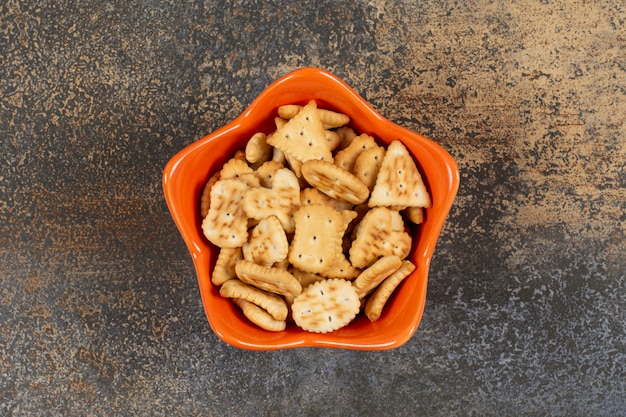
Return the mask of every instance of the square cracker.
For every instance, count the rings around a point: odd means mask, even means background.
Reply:
[[[333,266],[337,253],[341,253],[345,220],[340,213],[331,207],[319,204],[312,204],[301,207],[294,213],[295,233],[290,246],[288,258],[291,264],[302,271],[321,274]]]
[[[210,242],[221,248],[227,247],[232,248],[240,247],[247,241],[248,235],[248,219],[243,209],[242,202],[249,186],[243,182],[236,179],[218,180],[211,188],[210,195],[211,204],[207,215],[202,222],[202,229],[205,236]]]

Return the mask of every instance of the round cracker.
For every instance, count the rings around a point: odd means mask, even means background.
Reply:
[[[355,289],[350,282],[342,279],[331,279],[313,283],[306,287],[304,291],[294,299],[291,309],[294,322],[304,330],[319,333],[324,333],[338,330],[351,322],[359,312],[361,303]]]

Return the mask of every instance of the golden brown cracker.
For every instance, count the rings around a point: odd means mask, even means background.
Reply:
[[[271,145],[298,160],[302,162],[312,159],[319,159],[332,161],[332,155],[329,149],[325,134],[325,130],[322,124],[315,101],[311,100],[300,112],[267,138],[267,142]]]
[[[236,248],[220,248],[218,256],[211,277],[211,282],[218,287],[228,280],[236,278],[235,267],[236,262],[243,259],[242,249],[238,247]]]
[[[348,124],[351,118],[345,114],[322,108],[318,108],[320,119],[325,129],[331,129],[340,127]],[[284,119],[290,119],[296,116],[301,111],[303,107],[298,105],[290,104],[279,106],[278,111],[279,116]]]
[[[202,219],[204,219],[208,213],[210,206],[210,194],[211,188],[220,178],[220,172],[218,171],[211,176],[205,185],[202,192],[201,197],[200,214]]]
[[[233,179],[238,177],[243,174],[249,173],[253,173],[253,170],[247,163],[244,155],[244,159],[237,158],[233,157],[224,164],[220,172],[220,180]]]
[[[399,268],[402,264],[402,260],[396,256],[391,255],[382,257],[362,272],[353,282],[358,294],[361,298],[366,296],[384,280]]]
[[[388,147],[377,177],[375,185],[373,189],[368,203],[369,207],[382,206],[401,206],[405,207],[412,206],[429,208],[431,204],[430,196],[426,188],[415,162],[406,148],[399,140],[394,140]]]
[[[353,204],[359,204],[365,201],[369,195],[369,190],[366,185],[351,173],[337,166],[330,162],[319,160],[311,160],[304,163],[302,167],[302,173],[307,182],[325,194],[333,198],[349,202]]]
[[[210,196],[211,204],[207,215],[202,222],[202,227],[203,233],[209,241],[219,247],[228,247],[232,248],[241,247],[246,241],[248,237],[248,222],[246,214],[243,209],[242,201],[249,188],[245,183],[235,179],[219,180],[212,186]]]
[[[354,165],[357,159],[362,153],[368,149],[373,148],[378,146],[372,136],[366,134],[362,134],[353,139],[353,140],[348,147],[337,152],[334,157],[334,164],[349,172],[353,172]]]
[[[357,157],[352,171],[356,177],[360,179],[363,183],[367,185],[370,192],[373,188],[385,154],[386,152],[384,147],[380,146],[375,146],[364,151]]]
[[[421,224],[424,220],[424,209],[421,207],[407,207],[404,211],[405,216],[411,223],[416,224]]]
[[[287,233],[292,233],[294,229],[292,214],[300,205],[300,187],[299,182],[294,173],[285,167],[276,171],[273,177],[271,189],[261,187],[250,189],[246,194],[242,202],[243,209],[247,216],[256,219],[260,219],[274,215],[276,216]]]
[[[255,166],[258,166],[271,159],[273,152],[273,148],[267,142],[267,136],[262,132],[257,132],[247,142],[245,149],[245,155],[247,162]]]
[[[275,320],[285,320],[288,314],[288,308],[283,298],[276,294],[256,288],[237,279],[232,279],[225,282],[220,288],[220,295],[226,298],[237,298],[244,299],[259,306],[269,313]]]
[[[243,282],[256,287],[260,289],[281,295],[287,295],[296,296],[303,290],[298,280],[285,269],[270,267],[265,267],[254,263],[244,259],[237,262],[235,266],[235,271],[239,279]]]
[[[403,259],[409,254],[412,243],[411,235],[397,227],[398,217],[400,218],[399,222],[403,223],[400,215],[397,211],[393,211],[383,207],[376,207],[367,212],[359,224],[355,227],[355,237],[349,252],[351,264],[357,268],[363,268],[369,265],[380,257],[389,255],[393,255]]]
[[[245,259],[260,265],[270,267],[276,263],[284,261],[287,257],[289,246],[286,234],[280,222],[276,216],[271,216],[260,219],[258,223],[249,234],[248,241],[243,244],[242,248],[244,260]]]
[[[233,301],[236,305],[240,307],[245,317],[253,323],[263,329],[268,331],[277,332],[285,330],[286,326],[286,320],[277,320],[266,311],[260,307],[244,299],[234,298]]]
[[[367,299],[364,307],[365,315],[373,322],[379,319],[386,303],[400,283],[415,270],[416,266],[406,259],[398,270],[385,279]]]
[[[304,289],[302,293],[295,298],[291,306],[292,318],[298,326],[307,331],[321,333],[325,333],[339,329],[350,323],[359,312],[361,303],[355,289],[349,281],[338,279],[330,279],[311,284]]]
[[[307,187],[302,189],[301,190],[300,197],[301,205],[320,204],[327,205],[334,208],[338,211],[349,210],[353,207],[353,204],[346,201],[339,200],[331,197],[321,192],[317,189],[312,187]]]
[[[341,141],[335,150],[338,151],[347,148],[350,144],[358,135],[358,134],[352,127],[348,126],[343,126],[333,130],[341,137]]]
[[[255,174],[259,179],[259,185],[266,188],[272,188],[273,178],[276,172],[280,169],[284,168],[283,163],[276,161],[271,160],[264,163],[255,170]]]
[[[324,205],[313,204],[301,207],[294,213],[295,233],[290,246],[288,257],[291,264],[303,271],[315,273],[320,273],[332,267],[335,256],[341,249],[343,230],[343,222],[341,214],[332,208]]]
[[[327,279],[319,275],[301,270],[293,266],[290,266],[289,271],[292,275],[298,279],[301,284],[303,289],[309,285],[315,282],[322,281]]]

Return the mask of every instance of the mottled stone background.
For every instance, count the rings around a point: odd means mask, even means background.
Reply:
[[[410,1],[273,1],[127,0],[9,0],[0,2],[0,416],[48,415],[243,416],[467,416],[626,416],[626,145],[626,7],[623,1],[576,0]],[[191,260],[171,220],[160,189],[163,165],[181,148],[235,118],[273,79],[301,66],[320,66],[343,78],[388,118],[434,138],[457,159],[463,182],[432,261],[426,309],[419,330],[406,345],[391,351],[373,352],[309,349],[274,352],[249,352],[230,347],[214,336],[204,316]]]

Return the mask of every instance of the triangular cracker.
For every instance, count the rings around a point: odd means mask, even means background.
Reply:
[[[403,259],[409,254],[411,248],[412,242],[411,236],[400,227],[403,222],[399,212],[390,210],[385,207],[375,207],[366,214],[355,229],[355,238],[349,251],[350,260],[353,266],[357,268],[364,268],[382,256],[393,255]]]
[[[369,207],[384,206],[396,206],[407,207],[411,206],[428,208],[431,207],[431,200],[415,162],[404,145],[399,140],[395,140],[389,145],[381,166],[373,189],[368,203]]]
[[[285,124],[276,130],[272,135],[267,138],[267,143],[296,159],[302,162],[312,159],[319,159],[328,161],[332,161],[332,156],[326,136],[325,130],[320,118],[315,100],[311,100],[307,105]]]

